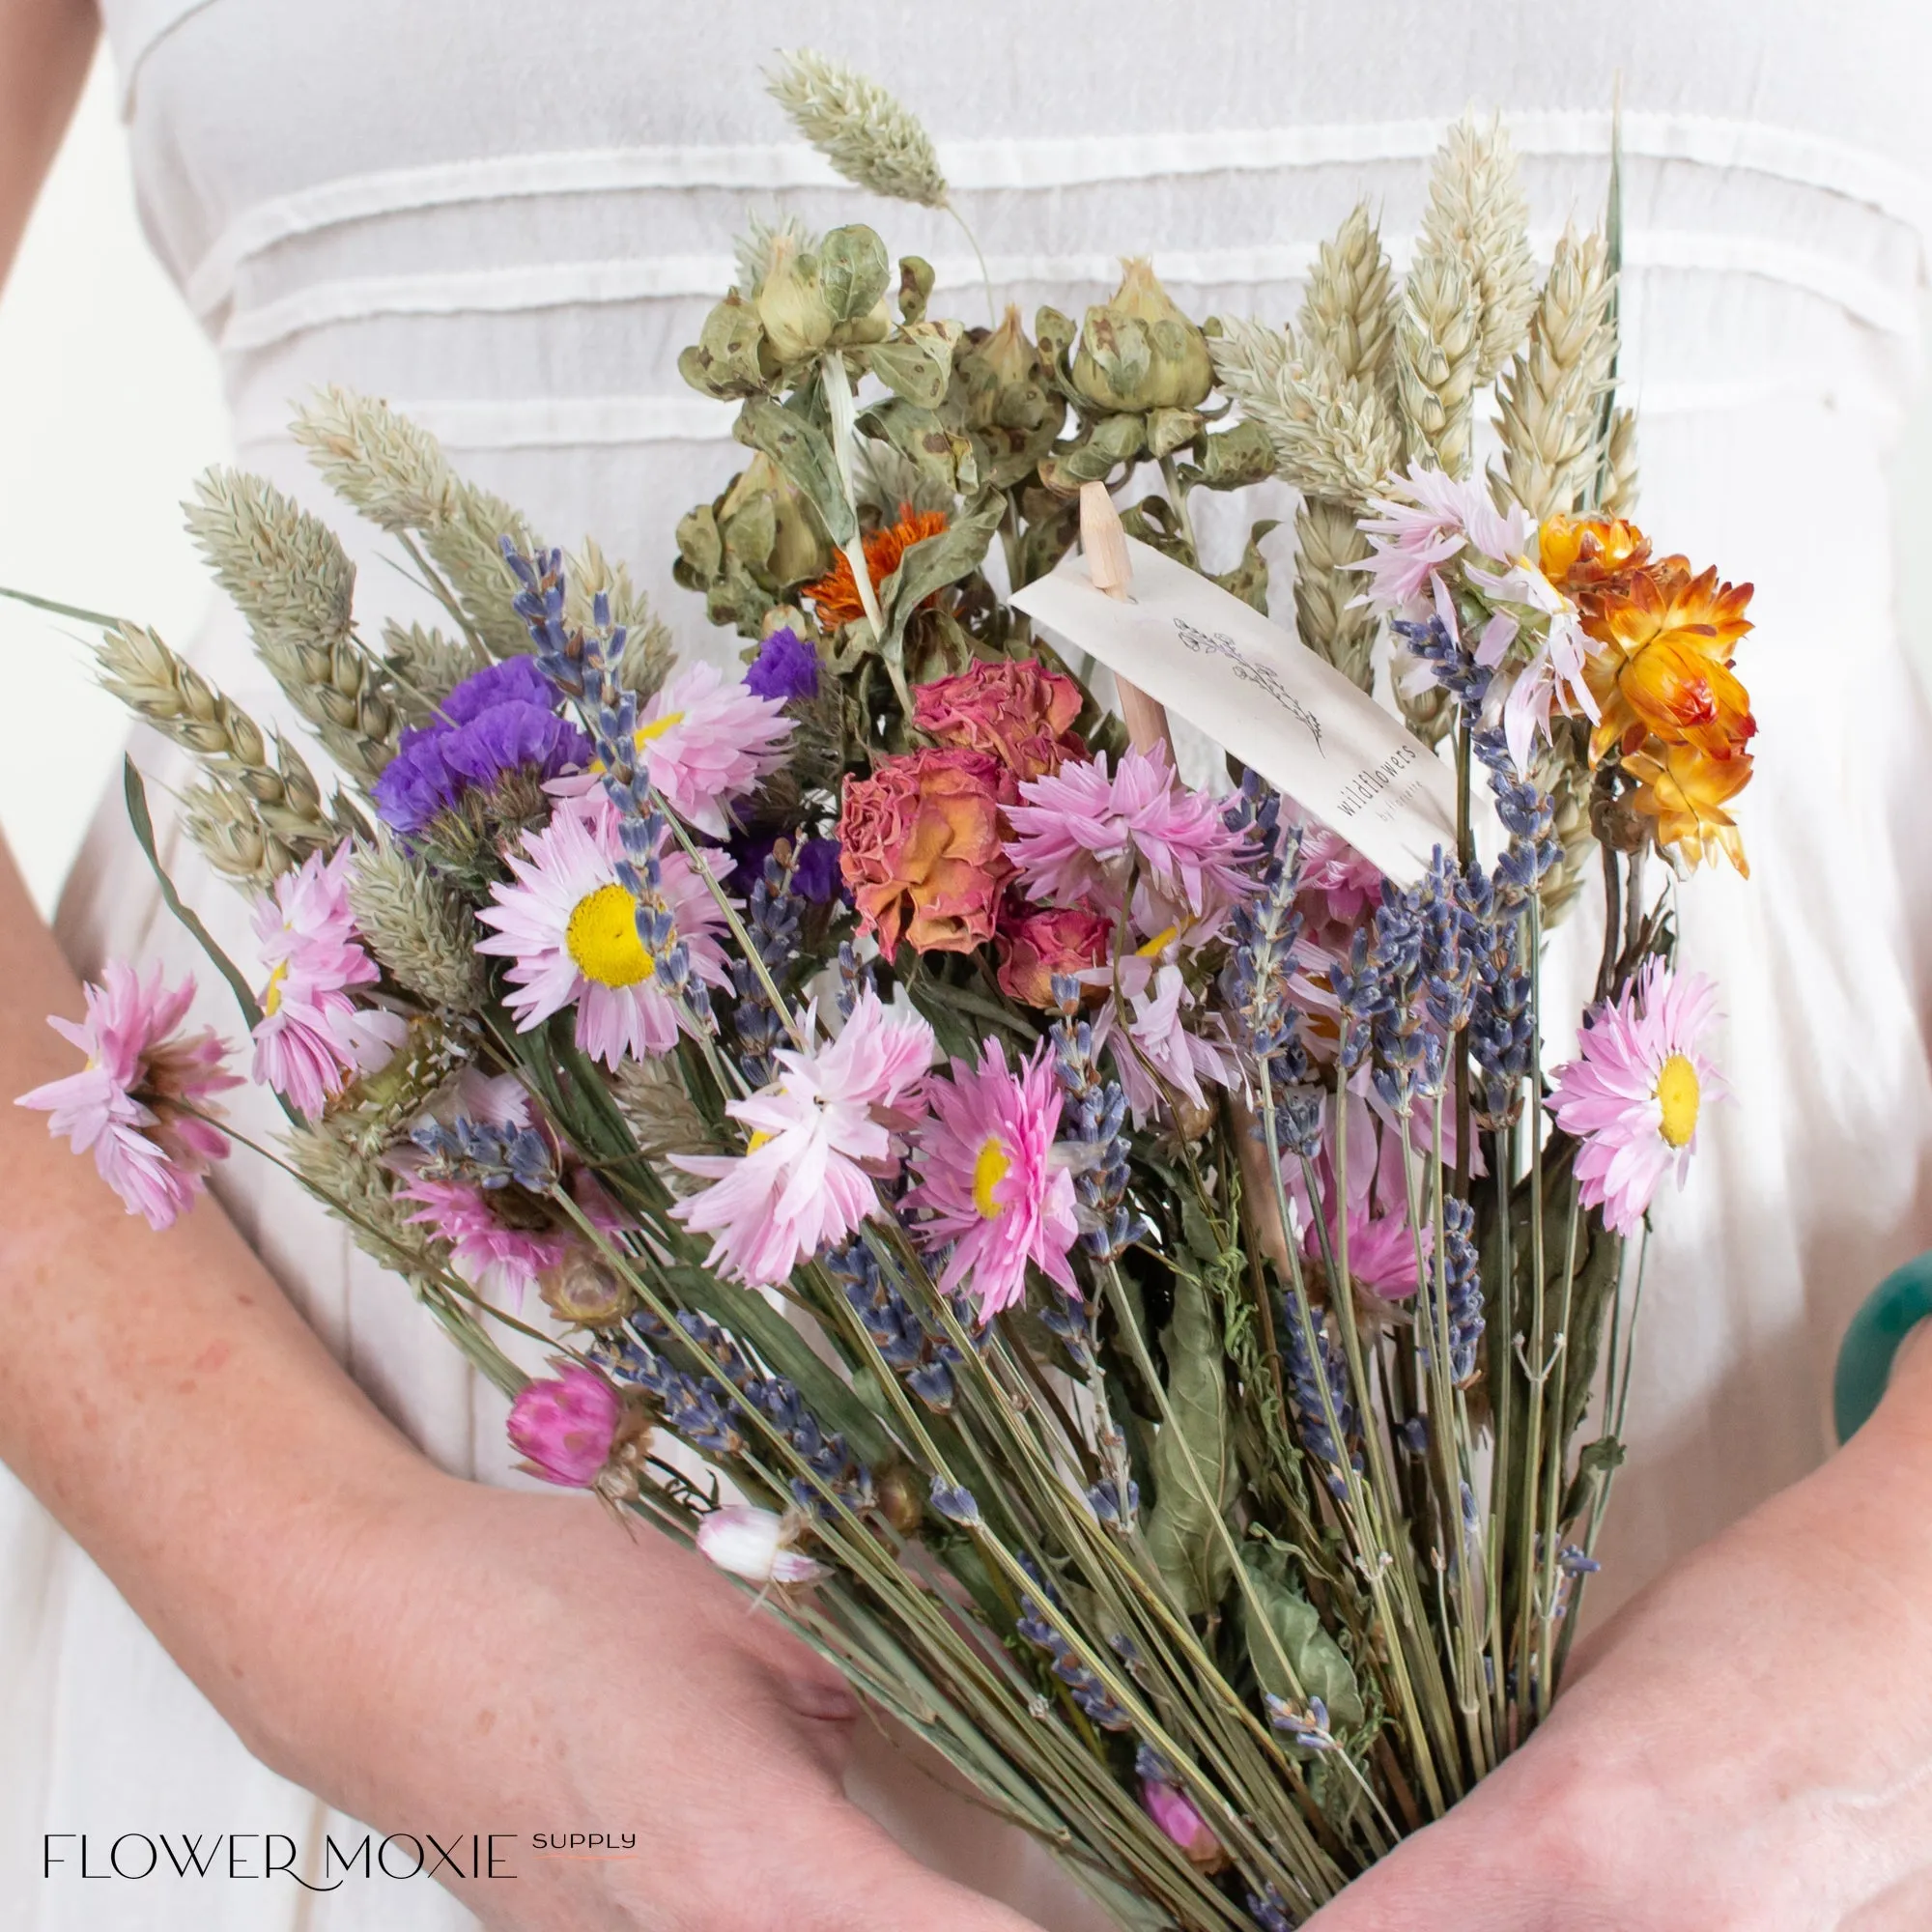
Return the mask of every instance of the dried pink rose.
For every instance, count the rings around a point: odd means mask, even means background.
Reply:
[[[920,686],[914,694],[916,725],[943,746],[977,751],[997,759],[1014,781],[1028,781],[1056,772],[1064,761],[1087,757],[1086,742],[1071,728],[1084,704],[1079,688],[1071,679],[1030,660],[974,663],[965,672]]]
[[[1100,914],[1077,907],[1059,909],[1031,909],[1019,918],[1003,923],[1000,931],[998,983],[1007,996],[1028,1006],[1049,1009],[1056,1005],[1050,980],[1059,975],[1072,976],[1106,965],[1114,932],[1113,923]]]

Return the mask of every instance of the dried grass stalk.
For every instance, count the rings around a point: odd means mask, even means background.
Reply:
[[[1578,237],[1567,231],[1559,242],[1531,323],[1528,340],[1498,383],[1496,426],[1502,440],[1505,480],[1517,500],[1538,521],[1559,511],[1570,511],[1593,489],[1600,410],[1615,352],[1615,329],[1609,311],[1614,283],[1603,236]]]
[[[1536,299],[1536,278],[1527,234],[1528,209],[1520,188],[1516,158],[1498,117],[1484,128],[1469,113],[1451,129],[1435,162],[1422,231],[1426,252],[1458,257],[1468,280],[1477,315],[1478,349],[1473,382],[1479,388],[1489,384],[1521,344]]]
[[[930,139],[918,118],[884,88],[840,61],[809,49],[781,52],[778,69],[766,76],[767,88],[804,136],[846,180],[880,195],[933,208],[948,207],[949,189]]]
[[[1460,478],[1469,472],[1472,408],[1481,350],[1481,322],[1474,287],[1458,251],[1434,244],[1425,237],[1406,282],[1396,327],[1397,384],[1410,455]]]
[[[1346,567],[1368,556],[1371,548],[1356,526],[1355,515],[1347,505],[1319,497],[1306,497],[1296,514],[1297,552],[1294,597],[1297,630],[1302,641],[1367,692],[1373,681],[1371,656],[1378,627],[1374,613],[1356,605],[1366,582],[1360,572]]]
[[[373,840],[357,840],[348,895],[357,926],[375,955],[400,984],[436,1009],[458,1013],[473,1012],[481,1004],[487,987],[482,963],[474,950],[479,935],[472,915],[463,898],[382,831]]]
[[[372,783],[394,755],[401,723],[387,670],[370,658],[353,635],[354,566],[327,526],[260,477],[215,468],[196,481],[194,498],[185,506],[187,528],[215,576],[248,623],[259,656],[337,765],[363,784]]]

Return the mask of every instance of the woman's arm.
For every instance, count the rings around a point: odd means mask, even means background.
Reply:
[[[11,1097],[75,1068],[44,1014],[79,1015],[80,991],[0,843],[0,1455],[69,1528],[257,1755],[359,1817],[386,1831],[530,1833],[562,1825],[637,1832],[639,1858],[624,1863],[520,1860],[517,1879],[452,1884],[490,1923],[530,1932],[633,1932],[633,1928],[946,1928],[946,1932],[1022,1932],[1020,1920],[921,1869],[841,1797],[853,1705],[842,1685],[693,1556],[646,1531],[630,1539],[587,1497],[502,1493],[442,1476],[391,1428],[324,1350],[212,1200],[159,1236],[126,1214],[93,1171]],[[79,88],[96,34],[82,0],[0,0],[0,267],[10,258]]]
[[[1920,1932],[1932,1919],[1932,1339],[1921,1330],[1901,1354],[1892,1387],[1870,1423],[1828,1464],[1724,1532],[1579,1645],[1569,1682],[1545,1729],[1461,1805],[1319,1915],[1309,1932],[1372,1932],[1406,1923],[1463,1932]]]

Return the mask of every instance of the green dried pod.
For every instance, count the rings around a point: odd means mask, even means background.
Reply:
[[[768,346],[758,311],[734,290],[707,313],[697,344],[686,348],[678,357],[678,369],[686,383],[700,392],[722,400],[737,399],[765,390],[776,373],[777,358]],[[788,233],[772,238],[775,249],[781,241],[787,254],[796,248],[795,239]]]
[[[790,364],[817,354],[829,344],[838,321],[820,282],[817,255],[799,252],[788,237],[776,238],[767,272],[754,299],[756,317],[772,351],[781,363]]]
[[[1273,445],[1263,424],[1246,416],[1231,428],[1204,439],[1200,465],[1183,469],[1181,479],[1184,485],[1225,491],[1249,487],[1264,481],[1275,472],[1276,459]]]
[[[768,270],[753,302],[772,353],[783,364],[795,363],[833,348],[861,346],[885,340],[893,327],[886,297],[891,277],[889,261],[881,239],[871,229],[857,224],[829,232],[816,253],[800,252],[788,237],[775,237]]]
[[[1144,257],[1125,260],[1121,285],[1107,303],[1088,308],[1070,376],[1081,396],[1096,408],[1111,412],[1142,412],[1159,409],[1193,410],[1206,401],[1213,385],[1213,371],[1204,332],[1174,304]]]
[[[776,588],[785,589],[822,577],[831,564],[833,548],[805,498],[764,453],[754,453],[749,465],[732,482],[718,500],[717,513],[725,545],[750,566],[756,565]],[[738,539],[739,520],[754,503],[771,522],[771,541],[762,554],[754,555],[749,544]]]
[[[942,416],[949,425],[971,433],[985,454],[980,480],[994,488],[1009,488],[1032,472],[1065,425],[1066,409],[1037,346],[1024,333],[1017,308],[1009,305],[998,328],[972,330],[956,354]]]
[[[593,1328],[612,1326],[623,1320],[637,1304],[634,1293],[594,1253],[574,1242],[557,1264],[541,1272],[538,1281],[541,1297],[554,1314],[567,1323]]]

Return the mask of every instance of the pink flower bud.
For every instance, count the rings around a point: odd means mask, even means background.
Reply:
[[[719,1508],[706,1517],[696,1532],[696,1548],[714,1566],[751,1582],[788,1584],[813,1582],[829,1574],[826,1567],[786,1547],[791,1533],[784,1519],[772,1512],[748,1505],[731,1505]]]
[[[520,1466],[544,1480],[567,1487],[589,1487],[606,1466],[622,1414],[618,1393],[598,1373],[574,1362],[557,1360],[557,1378],[533,1380],[515,1398],[508,1423],[509,1439],[526,1459]]]
[[[1227,1862],[1227,1854],[1186,1795],[1173,1785],[1153,1778],[1143,1779],[1143,1804],[1159,1828],[1183,1853],[1189,1861],[1207,1872],[1218,1869]]]

